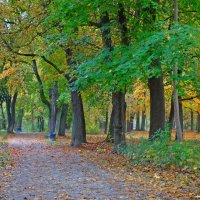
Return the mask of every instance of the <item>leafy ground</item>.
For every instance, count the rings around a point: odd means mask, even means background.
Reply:
[[[112,147],[103,141],[104,137],[100,136],[89,136],[88,141],[93,143],[86,144],[79,148],[70,148],[67,146],[70,142],[69,137],[57,138],[57,142],[49,143],[44,134],[21,134],[9,137],[8,142],[13,162],[9,163],[6,169],[0,169],[0,199],[10,200],[33,199],[43,200],[60,199],[127,199],[200,199],[200,178],[196,174],[176,169],[174,166],[168,169],[163,169],[158,166],[154,165],[143,166],[139,165],[134,166],[130,164],[130,160],[120,155],[112,153]],[[137,134],[133,135],[136,139]]]

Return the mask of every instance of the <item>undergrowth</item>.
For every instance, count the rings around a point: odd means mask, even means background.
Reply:
[[[8,150],[8,143],[6,142],[8,135],[5,133],[0,133],[0,168],[5,167],[6,165],[10,160],[10,156]]]
[[[133,164],[140,164],[145,165],[150,164],[157,164],[163,167],[170,167],[175,166],[184,170],[190,170],[195,172],[200,173],[200,143],[197,141],[185,141],[181,143],[171,141],[169,129],[167,126],[163,131],[159,130],[156,134],[154,140],[150,141],[145,139],[144,138],[140,139],[139,145],[132,144],[128,144],[124,147],[119,148],[119,151],[130,158],[131,158]]]

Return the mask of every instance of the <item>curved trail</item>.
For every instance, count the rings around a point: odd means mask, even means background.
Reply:
[[[3,183],[5,186],[1,192],[4,200],[21,200],[25,199],[30,200],[50,200],[57,199],[61,200],[98,199],[148,199],[148,192],[145,192],[144,188],[140,189],[140,185],[136,183],[132,184],[120,181],[120,177],[115,176],[113,173],[101,168],[85,158],[81,156],[77,150],[74,150],[63,145],[52,145],[36,139],[34,134],[21,134],[23,135],[18,135],[9,140],[9,144],[14,150],[13,157],[15,164],[11,172],[12,175],[4,179]]]

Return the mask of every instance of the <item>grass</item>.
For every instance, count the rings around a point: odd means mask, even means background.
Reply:
[[[129,141],[126,147],[119,149],[122,153],[131,158],[133,164],[143,164],[141,165],[155,164],[159,165],[163,167],[171,167],[175,166],[183,170],[187,170],[196,172],[200,175],[200,147],[199,134],[194,134],[188,133],[184,135],[185,141],[181,143],[174,141],[174,134],[172,134],[172,141],[170,137],[168,130],[158,132],[159,138],[152,142],[152,141],[147,140],[147,137],[141,138],[136,137],[136,135],[129,135]],[[145,132],[141,134],[146,136]]]
[[[7,140],[8,138],[8,134],[5,132],[0,132],[0,168],[5,167],[10,160],[10,158],[8,146]]]

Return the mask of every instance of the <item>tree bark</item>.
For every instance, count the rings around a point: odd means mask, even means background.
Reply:
[[[127,132],[131,132],[133,129],[133,123],[134,117],[134,113],[131,113],[130,116],[129,120],[127,120]]]
[[[50,133],[50,140],[51,138],[51,134],[53,138],[54,136],[52,135],[55,135],[56,121],[57,107],[56,103],[58,98],[58,91],[57,82],[55,82],[53,87],[50,90],[50,97],[51,101],[50,108],[51,112],[50,110],[50,119],[49,123],[50,121],[49,127],[50,125],[49,135]],[[54,140],[54,138],[51,139]]]
[[[6,120],[3,106],[3,101],[0,105],[1,106],[2,120],[2,129],[4,129],[5,131],[6,127]]]
[[[71,95],[72,113],[72,137],[71,146],[72,146],[76,147],[81,145],[82,143],[86,143],[86,132],[85,119],[83,105],[81,94],[79,91],[71,89]],[[73,59],[73,54],[71,48],[67,48],[65,52],[66,54],[67,63],[70,67],[70,70],[73,70],[75,62]],[[69,76],[70,75],[66,74],[66,78],[69,82],[72,87],[73,83],[76,79],[76,77],[74,77],[70,80],[69,81]]]
[[[151,140],[155,138],[155,135],[156,131],[160,130],[164,130],[165,124],[165,109],[164,92],[164,88],[163,79],[162,74],[159,78],[153,77],[148,80],[148,84],[150,92],[150,124],[149,139]]]
[[[190,114],[191,120],[191,125],[190,128],[191,126],[191,131],[195,130],[194,129],[194,114],[192,110],[191,110]]]
[[[7,132],[9,133],[13,133],[15,122],[15,110],[16,102],[18,94],[16,91],[13,96],[13,98],[9,95],[7,96],[6,101],[7,117],[8,123]]]
[[[171,101],[171,105],[169,118],[169,122],[170,132],[172,130],[174,121],[174,105],[173,96],[172,94]]]
[[[31,127],[32,131],[35,131],[35,124],[34,120],[35,120],[34,114],[34,110],[32,108],[31,113]]]
[[[57,109],[56,118],[56,124],[55,129],[55,133],[58,134],[60,125],[61,115],[62,111],[62,107],[61,107]]]
[[[200,133],[200,114],[198,112],[197,117],[197,132]]]
[[[67,115],[68,111],[68,104],[64,104],[62,107],[61,117],[60,120],[60,124],[58,134],[60,136],[65,136],[66,122]]]
[[[183,132],[184,126],[183,125],[184,123],[183,114],[184,116],[183,111],[182,98],[181,96],[178,96],[179,106],[179,115],[181,127],[182,132]]]
[[[104,134],[107,134],[108,130],[108,110],[106,110],[105,117],[105,125]]]
[[[136,129],[134,130],[139,131],[140,129],[140,111],[138,111],[136,115]]]
[[[16,126],[16,131],[19,132],[23,131],[22,130],[22,124],[24,113],[24,109],[19,109],[17,118],[15,128]]]
[[[40,92],[40,96],[41,100],[47,107],[49,111],[50,114],[50,103],[46,98],[44,92],[44,90],[41,78],[40,77],[38,72],[36,60],[32,60],[32,65],[33,71],[35,75],[38,82]]]
[[[114,110],[112,106],[112,109],[110,117],[109,130],[106,140],[108,142],[112,142],[113,144],[114,140]]]
[[[160,66],[159,57],[157,58],[152,59],[152,63],[150,64],[149,69],[151,70],[154,68],[158,68],[161,72],[160,76],[159,77],[155,76],[150,77],[148,80],[148,85],[150,92],[150,122],[149,139],[152,140],[156,138],[156,134],[155,133],[159,130],[164,130],[165,124],[165,107],[164,92],[164,88],[162,71]],[[145,8],[141,8],[143,13],[144,29],[146,28],[147,31],[152,31],[152,26],[153,28],[156,21],[157,14],[157,10],[153,4],[153,2],[149,2],[149,6]],[[156,3],[159,3],[159,0],[155,0]]]
[[[183,140],[183,135],[181,126],[180,117],[179,103],[178,94],[177,86],[178,82],[177,84],[177,79],[175,79],[174,82],[174,96],[173,94],[174,98],[174,113],[176,125],[176,137],[178,141],[178,142],[182,142]],[[176,77],[178,73],[177,72],[177,67],[178,67],[177,63],[175,63],[174,68],[174,74]]]
[[[141,131],[144,131],[145,129],[146,115],[146,113],[144,109],[142,112],[142,118],[141,127]]]
[[[114,118],[113,122],[114,126],[114,144],[117,145],[124,145],[126,143],[125,138],[125,119],[126,108],[125,103],[125,96],[123,92],[116,92],[112,94],[112,99],[114,114]]]
[[[76,91],[71,91],[71,95],[72,111],[72,137],[71,146],[75,146],[75,147],[79,146],[83,143],[86,143],[85,119],[84,115],[83,106],[82,100],[80,92]]]
[[[43,116],[39,116],[38,119],[38,130],[39,132],[43,132],[44,130],[44,120]]]
[[[49,114],[48,112],[48,130],[49,134],[51,131],[51,127],[52,129],[50,121],[51,117],[51,107],[50,103],[47,99],[45,95],[42,81],[38,72],[36,60],[34,58],[32,61],[32,67],[33,71],[38,83],[40,96],[41,100],[43,103],[44,104],[47,106]]]
[[[178,83],[177,78],[175,78],[174,83],[174,113],[176,125],[176,134],[178,142],[182,142],[183,140],[183,131],[182,133],[183,125],[183,120],[182,103],[181,105],[181,109],[180,106],[178,95],[178,91],[177,87]],[[178,0],[174,0],[174,22],[177,23],[178,21]],[[174,76],[177,76],[178,74],[178,63],[175,63],[174,66],[173,72]],[[182,127],[181,124],[180,117],[182,113]],[[181,110],[181,114],[180,112]]]

